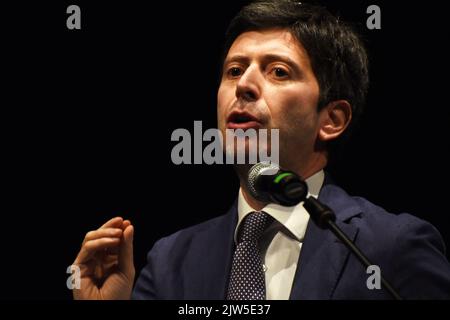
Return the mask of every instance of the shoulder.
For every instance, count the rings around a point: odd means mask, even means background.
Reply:
[[[348,193],[328,179],[325,183],[320,193],[319,200],[331,207],[335,212],[338,220],[357,227],[363,232],[374,233],[382,238],[388,238],[392,244],[399,237],[407,237],[416,234],[434,234],[440,241],[436,244],[444,249],[441,237],[437,229],[428,222],[413,215],[408,213],[395,213],[389,212],[382,207],[362,197],[349,195]]]
[[[363,211],[360,219],[354,218],[351,222],[360,226],[361,234],[361,241],[368,246],[379,248],[371,251],[378,261],[385,261],[386,271],[390,278],[395,280],[396,286],[404,298],[413,299],[450,299],[450,264],[446,256],[446,250],[444,242],[438,230],[428,222],[406,213],[398,214],[392,214],[362,198],[354,198],[360,205]]]
[[[177,247],[184,246],[187,244],[191,243],[201,237],[205,236],[205,234],[208,236],[213,236],[218,233],[215,232],[227,227],[227,225],[232,224],[233,220],[234,220],[229,211],[227,214],[223,215],[217,217],[192,226],[182,229],[172,234],[162,238],[158,240],[155,244],[153,249],[166,250]]]
[[[138,299],[149,299],[162,298],[181,299],[184,297],[183,292],[186,279],[191,279],[195,275],[201,274],[214,262],[210,257],[216,257],[224,254],[227,241],[231,247],[232,237],[232,229],[236,224],[235,220],[237,215],[232,208],[227,214],[217,217],[196,225],[183,229],[157,241],[147,255],[147,265],[142,269],[133,293],[133,298]]]
[[[354,202],[359,206],[361,212],[348,220],[349,223],[355,225],[362,231],[368,233],[373,233],[374,238],[388,246],[389,244],[400,248],[404,250],[410,248],[417,248],[416,241],[429,242],[429,244],[444,254],[446,249],[442,238],[438,230],[432,224],[409,213],[392,213],[362,197],[351,197]]]
[[[439,233],[433,225],[426,221],[408,213],[393,213],[389,212],[382,207],[373,203],[362,197],[351,197],[354,202],[359,206],[361,213],[349,221],[363,227],[379,229],[384,230],[384,233],[389,230],[397,234],[403,234],[407,230],[418,232],[416,233],[430,232],[438,234]]]
[[[352,196],[327,178],[319,196],[319,200],[331,207],[336,214],[337,222],[354,227],[358,230],[358,234],[357,239],[370,250],[375,250],[380,247],[384,253],[388,250],[396,251],[412,249],[412,252],[419,252],[416,248],[426,246],[435,251],[441,252],[445,257],[445,246],[442,238],[439,232],[433,225],[426,221],[408,213],[402,213],[396,214],[389,212],[382,207],[362,197]]]
[[[202,251],[208,250],[214,246],[218,247],[232,240],[233,231],[237,222],[237,212],[236,203],[234,203],[227,213],[201,223],[178,231],[166,237],[160,238],[149,252],[147,258],[150,260],[165,261],[165,262],[183,259],[188,256],[195,256]]]
[[[324,196],[330,207],[335,210],[338,224],[345,225],[356,230],[355,242],[373,262],[379,266],[388,279],[393,279],[394,286],[400,290],[401,297],[412,299],[425,299],[450,297],[450,265],[445,254],[445,244],[439,232],[433,225],[426,221],[407,213],[394,214],[362,197],[351,196],[336,185],[326,185]]]

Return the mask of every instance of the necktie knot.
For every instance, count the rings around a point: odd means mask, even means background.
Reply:
[[[245,241],[258,242],[264,232],[273,220],[273,218],[268,214],[264,212],[252,212],[245,217],[239,230],[238,239],[238,243]]]

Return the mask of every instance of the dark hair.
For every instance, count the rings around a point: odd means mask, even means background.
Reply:
[[[274,28],[287,28],[292,34],[303,46],[307,52],[315,75],[319,83],[320,93],[318,107],[318,112],[330,102],[341,99],[347,100],[352,105],[353,118],[349,127],[343,135],[328,146],[331,156],[334,151],[349,135],[351,129],[355,124],[363,109],[369,82],[368,69],[368,58],[362,41],[352,27],[330,13],[325,7],[288,0],[263,0],[254,2],[243,8],[232,20],[227,31],[223,57],[223,61],[236,38],[241,34],[247,31]]]

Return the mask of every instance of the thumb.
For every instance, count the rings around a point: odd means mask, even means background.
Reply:
[[[133,246],[134,228],[131,224],[124,229],[120,246],[119,252],[118,263],[119,269],[123,272],[133,281],[134,279],[135,273],[133,257]]]

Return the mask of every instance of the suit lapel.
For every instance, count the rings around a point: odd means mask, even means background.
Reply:
[[[348,249],[336,239],[334,235],[328,230],[321,230],[310,220],[306,233],[294,280],[294,284],[291,292],[290,299],[330,299],[337,284],[342,270],[349,255]],[[353,241],[357,233],[357,228],[339,222],[338,225],[348,235]]]
[[[331,299],[339,280],[346,262],[350,254],[349,250],[328,230],[323,230],[319,228],[310,220],[308,225],[299,260],[290,297],[290,299]],[[328,177],[326,178],[319,196],[319,200],[334,210],[337,218],[336,223],[347,235],[350,239],[354,241],[358,232],[358,228],[347,223],[348,220],[361,212],[359,205],[344,191],[338,187],[332,184]]]

